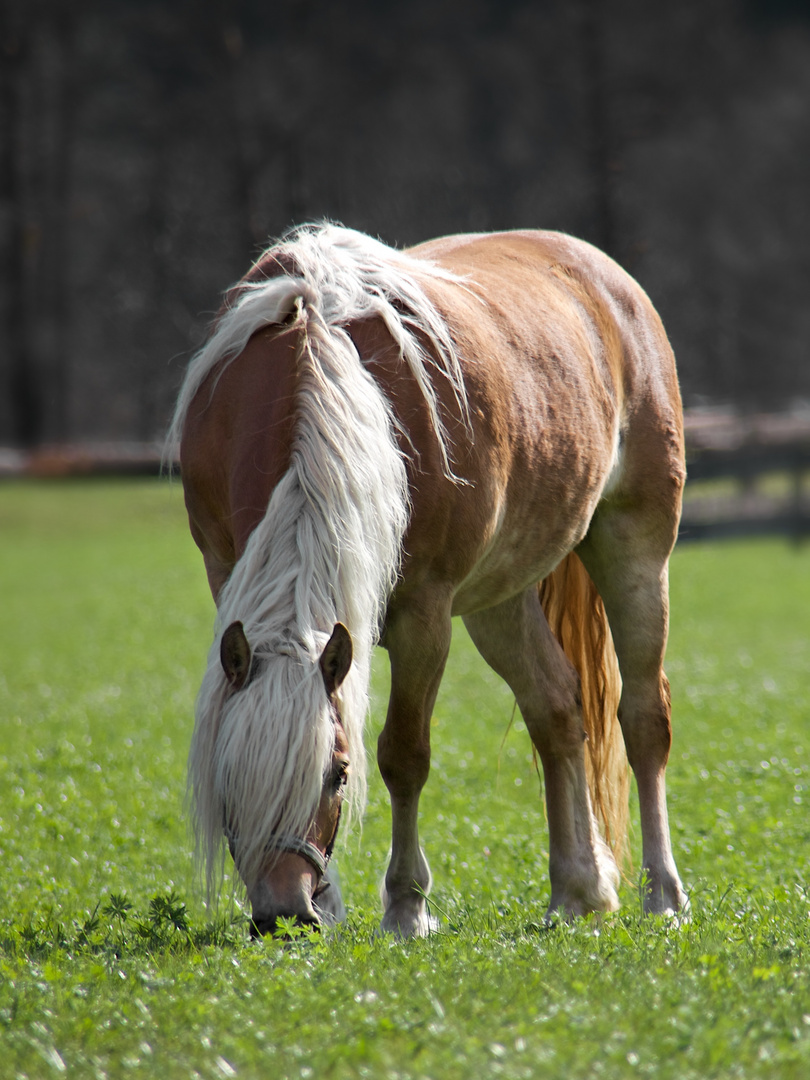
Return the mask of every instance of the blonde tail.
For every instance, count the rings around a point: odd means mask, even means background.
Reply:
[[[613,641],[602,601],[579,557],[572,551],[539,586],[540,600],[550,627],[580,677],[583,719],[588,741],[585,760],[592,805],[604,828],[605,836],[620,870],[627,855],[629,773],[623,738],[617,715],[621,688],[621,680]]]

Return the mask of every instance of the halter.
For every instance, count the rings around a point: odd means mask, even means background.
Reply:
[[[331,859],[339,828],[342,809],[342,802],[338,809],[335,827],[331,838],[323,852],[316,846],[306,839],[289,834],[283,834],[271,837],[265,846],[265,851],[276,851],[297,854],[309,862],[319,878],[312,894],[313,899],[330,887],[330,883],[323,881]],[[231,855],[235,859],[237,836],[226,828],[225,833]]]
[[[267,845],[267,849],[298,854],[311,864],[321,878],[325,875],[331,855],[330,847],[323,854],[317,847],[307,840],[291,835],[283,835],[271,838]]]

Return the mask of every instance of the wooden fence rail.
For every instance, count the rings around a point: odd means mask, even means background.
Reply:
[[[765,442],[747,441],[729,447],[690,447],[687,460],[687,484],[679,542],[768,535],[785,535],[798,541],[810,534],[810,438],[791,438],[784,441]]]
[[[777,534],[799,540],[810,535],[810,416],[763,415],[741,419],[731,413],[686,413],[687,485],[679,538],[680,542]],[[162,444],[112,443],[47,447],[25,454],[0,448],[0,476],[65,477],[69,476],[146,477],[160,475]],[[173,462],[169,470],[177,472],[177,464]]]

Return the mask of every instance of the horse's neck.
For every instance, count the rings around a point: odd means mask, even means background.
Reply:
[[[292,335],[280,337],[276,331],[262,331],[252,337],[240,356],[222,370],[216,368],[203,383],[190,406],[183,429],[181,457],[185,497],[192,533],[204,557],[215,596],[245,550],[249,537],[264,517],[273,491],[289,466],[295,414],[296,358],[297,344]]]
[[[275,336],[257,335],[229,370],[241,376],[237,403],[230,409],[227,448],[228,491],[239,587],[252,595],[251,577],[255,574],[271,610],[276,601],[286,607],[285,590],[295,595],[297,624],[312,614],[311,624],[320,631],[331,631],[330,617],[342,621],[370,647],[399,568],[402,536],[407,523],[408,493],[402,454],[393,437],[391,403],[372,373],[371,381],[359,362],[351,332],[333,331],[316,319],[314,326]],[[379,326],[370,328],[369,346],[388,345]],[[230,383],[221,390],[231,395]]]

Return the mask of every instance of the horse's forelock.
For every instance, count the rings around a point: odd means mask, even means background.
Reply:
[[[272,836],[283,834],[306,836],[317,809],[323,781],[333,750],[334,727],[316,659],[302,665],[300,656],[285,653],[262,657],[256,676],[248,686],[224,700],[213,751],[211,796],[219,810],[219,822],[212,820],[210,824],[221,833],[224,825],[235,841],[239,869],[246,883],[255,880],[266,857],[266,845]]]

